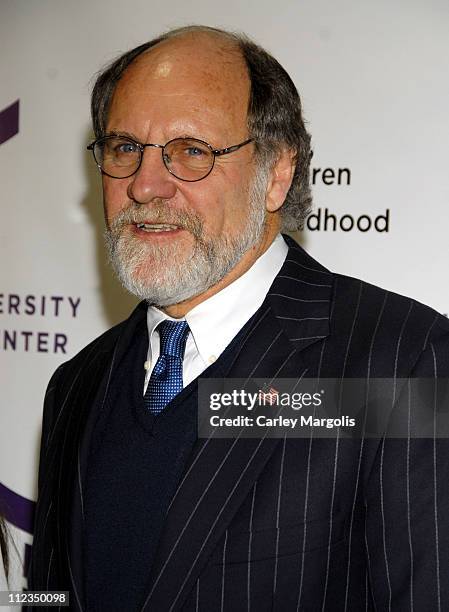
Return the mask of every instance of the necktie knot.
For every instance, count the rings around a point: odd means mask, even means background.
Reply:
[[[160,355],[181,358],[184,356],[185,346],[189,330],[187,322],[183,321],[176,322],[176,321],[165,320],[159,324],[158,328],[160,339]]]

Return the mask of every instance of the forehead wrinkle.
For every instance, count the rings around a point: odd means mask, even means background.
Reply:
[[[219,74],[206,70],[201,73],[197,73],[193,79],[188,83],[178,82],[179,91],[173,90],[173,85],[167,83],[166,89],[163,84],[157,88],[149,82],[148,86],[143,94],[145,98],[152,99],[160,99],[160,98],[181,100],[191,98],[192,111],[205,112],[204,102],[201,98],[209,97],[213,98],[220,97],[223,104],[230,108],[234,106],[239,109],[242,105],[241,88],[235,86],[235,81],[230,74],[223,78],[223,74]],[[133,99],[135,95],[133,91],[136,85],[143,85],[144,79],[137,74],[129,78],[125,78],[118,83],[117,87],[112,100],[111,107],[114,105],[114,99],[118,96],[126,98]],[[197,81],[198,88],[197,92],[191,90]],[[213,108],[216,102],[212,102],[212,106],[206,107],[210,112]],[[190,92],[182,89],[190,88]]]

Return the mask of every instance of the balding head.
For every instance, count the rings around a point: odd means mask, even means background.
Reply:
[[[123,103],[124,99],[128,100],[130,108],[135,106],[136,95],[142,99],[147,99],[150,105],[154,96],[166,100],[167,104],[174,100],[188,106],[196,125],[203,123],[225,125],[229,140],[222,143],[212,143],[217,147],[226,145],[233,141],[240,142],[248,137],[247,111],[249,102],[250,84],[247,69],[241,53],[235,43],[219,33],[204,31],[188,31],[161,41],[136,57],[123,73],[114,91],[108,111],[108,120],[112,113],[116,119],[117,102],[118,98],[125,113],[127,105]],[[114,131],[115,126],[110,126],[107,119],[107,131]],[[176,116],[171,121],[176,122]],[[181,113],[181,104],[178,105]]]

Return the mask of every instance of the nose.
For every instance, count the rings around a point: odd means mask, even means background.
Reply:
[[[142,162],[140,168],[131,178],[128,188],[128,196],[135,202],[139,204],[148,204],[156,198],[169,199],[175,195],[177,189],[176,180],[168,171],[164,165],[161,153],[162,149],[156,148],[148,147],[144,149]]]

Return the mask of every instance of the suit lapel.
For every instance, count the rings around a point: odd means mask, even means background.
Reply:
[[[333,275],[311,257],[297,244],[291,238],[285,237],[289,247],[289,252],[282,268],[269,291],[267,298],[275,317],[286,336],[298,351],[302,350],[327,336],[330,330],[330,310],[333,287]]]
[[[220,439],[212,438],[197,441],[184,476],[172,501],[151,573],[150,588],[143,607],[146,610],[160,609],[179,610],[191,590],[207,560],[245,499],[279,443],[279,439],[270,438],[256,439],[243,438]],[[264,302],[249,326],[226,374],[226,378],[298,378],[307,372],[297,364],[299,352],[328,336],[332,275],[306,254],[289,238],[289,253]]]

